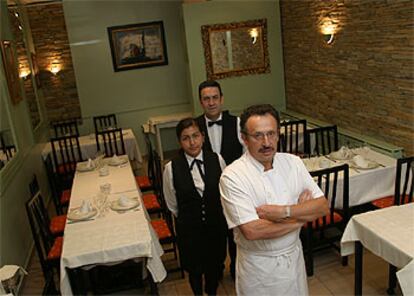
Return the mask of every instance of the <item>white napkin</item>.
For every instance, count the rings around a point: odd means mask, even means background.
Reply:
[[[369,164],[364,157],[360,155],[357,155],[353,157],[353,160],[356,165],[362,168],[367,168]]]
[[[350,157],[352,152],[351,151],[348,147],[344,146],[343,146],[339,149],[338,153],[339,152],[340,157],[344,158],[348,158]]]
[[[123,207],[131,205],[133,202],[134,201],[129,198],[129,197],[125,195],[121,195],[118,200],[118,204]]]
[[[80,212],[83,213],[87,213],[91,211],[92,209],[91,204],[89,200],[84,200],[83,199],[82,204],[80,208]]]
[[[93,163],[91,159],[92,158],[88,158],[88,162],[86,167],[89,169],[93,167]]]

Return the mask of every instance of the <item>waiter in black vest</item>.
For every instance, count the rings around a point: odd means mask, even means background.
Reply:
[[[204,111],[204,114],[196,118],[199,125],[205,136],[204,149],[219,154],[224,158],[226,165],[230,164],[241,156],[243,152],[242,139],[241,139],[239,119],[237,116],[230,115],[228,111],[222,111],[224,99],[220,84],[212,80],[203,81],[199,86],[199,97],[200,103]],[[233,279],[235,279],[236,247],[233,237],[233,232],[230,228],[228,231],[228,249],[230,257],[230,272]]]
[[[222,171],[226,165],[222,157],[214,152],[202,150],[204,138],[196,121],[191,118],[180,120],[176,128],[177,137],[181,148],[179,154],[165,166],[163,178],[163,189],[167,206],[176,218],[177,239],[182,267],[189,273],[189,281],[194,295],[203,295],[203,274],[204,276],[204,291],[209,295],[216,295],[219,279],[226,254],[226,246],[227,226],[220,201],[219,182]]]

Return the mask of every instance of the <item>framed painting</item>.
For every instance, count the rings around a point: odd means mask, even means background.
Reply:
[[[114,70],[115,71],[120,71],[146,67],[159,66],[168,64],[167,50],[165,42],[164,30],[162,21],[128,25],[109,27],[107,28],[108,32]]]
[[[16,104],[22,100],[20,89],[20,83],[19,79],[18,70],[12,44],[12,41],[6,40],[1,40],[1,52],[4,70],[11,100],[13,104]]]

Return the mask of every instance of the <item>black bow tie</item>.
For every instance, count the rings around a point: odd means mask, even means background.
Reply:
[[[198,166],[203,164],[203,161],[199,159],[194,159],[191,164],[190,166],[190,170],[192,170],[195,164],[197,163],[197,167]]]
[[[219,120],[215,121],[209,121],[208,124],[209,127],[213,126],[215,124],[222,126],[222,120]]]

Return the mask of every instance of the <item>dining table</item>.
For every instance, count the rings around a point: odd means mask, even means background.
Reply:
[[[143,260],[147,270],[155,283],[161,282],[166,276],[166,271],[161,260],[163,251],[156,234],[150,223],[150,218],[142,204],[142,195],[136,184],[131,165],[127,155],[123,155],[116,158],[109,158],[101,160],[100,165],[90,167],[87,162],[78,163],[73,183],[64,236],[63,248],[60,263],[60,286],[62,295],[73,295],[73,270],[87,269],[97,265],[109,265],[133,259]],[[133,202],[133,207],[123,207],[122,200]]]
[[[341,256],[347,256],[355,253],[355,295],[362,295],[362,290],[363,248],[366,248],[374,254],[382,258],[393,266],[400,269],[396,274],[402,290],[403,295],[414,295],[414,208],[414,203],[409,203],[404,205],[394,206],[382,209],[355,215],[351,218],[346,227],[341,240]]]
[[[344,164],[348,164],[350,168],[349,173],[349,206],[352,207],[368,203],[376,199],[392,195],[394,194],[395,180],[397,160],[389,156],[374,150],[369,147],[359,147],[357,148],[349,149],[349,152],[344,159],[334,157],[335,153],[327,155],[311,157],[302,159],[309,172]],[[334,206],[338,209],[342,208],[343,179],[339,178],[337,190],[337,198]],[[354,160],[357,155],[363,158],[368,165],[364,167],[357,165]]]
[[[143,160],[135,135],[132,129],[123,129],[123,136],[125,147],[126,153],[131,161],[136,161],[141,164]],[[82,155],[84,159],[94,158],[97,152],[97,148],[95,132],[88,135],[84,135],[79,137],[79,143],[81,150]],[[46,159],[47,155],[53,152],[52,151],[51,143],[49,141],[43,149],[41,154],[43,159]]]

